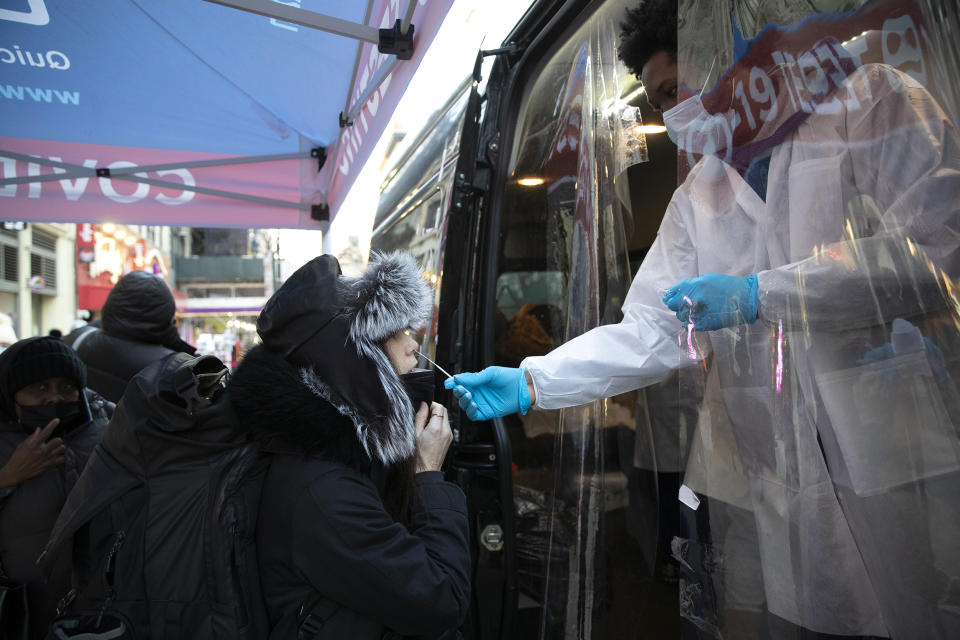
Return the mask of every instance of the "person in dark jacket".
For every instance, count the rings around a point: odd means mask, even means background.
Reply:
[[[263,343],[247,353],[229,385],[230,397],[243,426],[272,458],[263,489],[257,531],[257,550],[264,593],[272,630],[269,638],[456,638],[469,604],[470,559],[465,498],[460,488],[444,480],[440,469],[452,436],[444,406],[417,402],[416,412],[403,376],[415,366],[417,343],[405,331],[427,321],[433,296],[412,256],[396,253],[374,258],[361,278],[344,277],[334,256],[318,256],[291,276],[267,303],[257,322]]]
[[[109,420],[114,405],[85,387],[86,368],[72,349],[57,338],[47,336],[20,340],[0,354],[0,568],[10,582],[27,585],[30,613],[30,638],[44,638],[49,622],[54,618],[57,601],[70,589],[70,558],[68,553],[55,565],[47,583],[35,562],[40,554],[63,505]]]
[[[74,338],[67,339],[87,366],[90,387],[112,402],[119,402],[127,383],[144,367],[175,352],[195,353],[195,349],[179,337],[175,322],[175,301],[169,288],[162,279],[143,271],[132,271],[121,278],[111,291],[104,304],[100,330],[86,328]]]

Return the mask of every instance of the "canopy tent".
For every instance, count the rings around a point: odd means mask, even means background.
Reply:
[[[370,153],[453,0],[216,0],[210,3],[199,0],[0,0],[0,218],[8,220],[97,222],[104,221],[192,226],[289,227],[324,229],[337,212],[355,176]]]

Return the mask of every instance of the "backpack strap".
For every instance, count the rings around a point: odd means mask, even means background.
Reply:
[[[96,327],[91,327],[87,330],[79,334],[70,346],[76,351],[81,343],[93,334],[98,332],[100,329]]]
[[[327,598],[315,592],[301,605],[297,615],[298,626],[297,640],[311,640],[320,632],[326,622],[335,613],[339,605]]]

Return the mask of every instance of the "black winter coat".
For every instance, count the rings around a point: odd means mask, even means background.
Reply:
[[[87,388],[85,395],[92,420],[75,428],[63,436],[66,447],[66,460],[64,464],[49,470],[14,487],[0,490],[0,563],[12,582],[26,583],[31,611],[31,633],[33,638],[44,638],[47,627],[54,617],[57,602],[70,590],[71,558],[69,553],[63,554],[52,568],[49,580],[45,585],[44,575],[35,563],[45,545],[63,504],[83,469],[93,449],[99,441],[112,413],[113,404]],[[29,435],[17,422],[11,408],[3,407],[0,413],[0,466],[5,465],[16,448]]]
[[[468,524],[465,499],[459,487],[444,480],[440,471],[417,474],[408,530],[387,511],[375,478],[379,476],[360,446],[353,423],[303,384],[295,367],[260,346],[247,355],[230,384],[231,402],[249,432],[273,458],[263,489],[257,533],[261,581],[272,627],[271,638],[297,639],[298,610],[318,595],[331,604],[333,612],[316,638],[379,639],[383,637],[454,638],[469,605],[470,558],[468,548]]]
[[[194,348],[179,339],[174,321],[176,303],[164,280],[145,272],[136,271],[126,274],[111,292],[103,308],[102,327],[98,329],[88,329],[73,340],[72,345],[87,367],[87,386],[114,403],[119,401],[129,381],[143,368],[175,352],[195,353]]]

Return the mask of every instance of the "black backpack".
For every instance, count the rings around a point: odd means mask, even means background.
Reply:
[[[130,382],[106,431],[66,503],[40,561],[47,564],[63,552],[73,551],[74,588],[64,597],[48,637],[96,639],[127,638],[159,640],[167,638],[250,640],[267,637],[269,627],[260,589],[254,537],[260,491],[269,460],[237,433],[237,421],[227,399],[227,369],[217,358],[176,353],[146,368]]]

